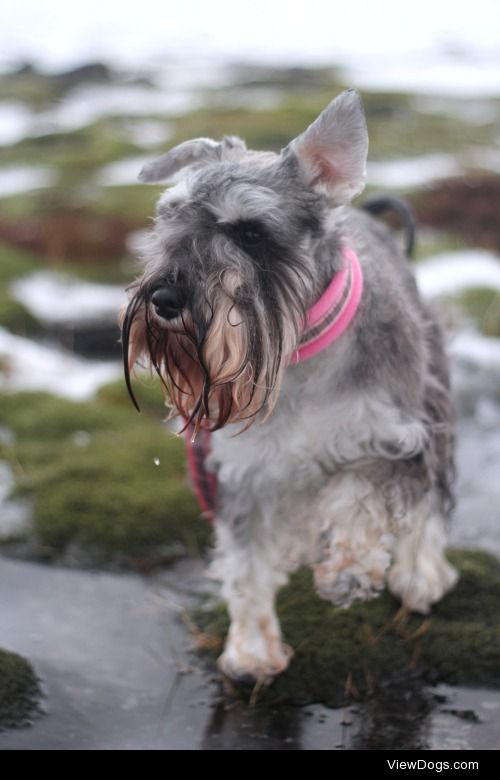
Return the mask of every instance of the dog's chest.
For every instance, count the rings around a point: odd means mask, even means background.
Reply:
[[[422,446],[423,427],[419,421],[405,419],[400,409],[384,394],[353,393],[346,396],[305,405],[287,404],[277,408],[271,418],[261,425],[257,423],[239,436],[234,436],[233,431],[227,428],[214,434],[210,467],[216,469],[220,485],[235,486],[250,479],[256,490],[271,485],[286,485],[289,490],[301,491],[316,484],[320,486],[339,468],[368,457],[382,457],[392,450],[405,457]]]

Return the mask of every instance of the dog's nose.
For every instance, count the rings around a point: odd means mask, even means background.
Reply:
[[[186,302],[186,294],[184,289],[180,286],[171,285],[162,287],[154,291],[151,297],[151,301],[158,315],[162,318],[168,320],[176,318],[182,311]]]

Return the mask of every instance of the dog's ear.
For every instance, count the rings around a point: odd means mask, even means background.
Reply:
[[[286,159],[291,153],[295,156],[308,185],[328,196],[337,205],[347,203],[363,190],[366,176],[366,163],[368,148],[368,134],[363,107],[358,91],[351,89],[342,93],[332,101],[307,130],[291,142],[282,153]]]
[[[212,162],[216,162],[239,156],[246,150],[245,141],[235,136],[226,136],[220,143],[209,138],[200,138],[187,141],[180,144],[154,160],[146,164],[139,173],[139,181],[146,183],[154,183],[168,181],[172,179],[176,173],[188,166],[199,166]]]

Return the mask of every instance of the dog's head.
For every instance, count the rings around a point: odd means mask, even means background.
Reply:
[[[285,367],[297,347],[307,311],[332,276],[333,247],[322,247],[329,206],[348,203],[364,186],[368,137],[360,97],[351,89],[337,97],[305,132],[292,141],[280,154],[249,151],[242,140],[228,136],[220,142],[202,138],[182,143],[145,167],[139,176],[143,182],[176,181],[159,199],[155,223],[144,248],[145,274],[130,287],[130,300],[122,315],[122,332],[127,384],[130,391],[130,373],[137,359],[144,358],[161,377],[173,408],[196,427],[203,425],[214,430],[230,422],[253,421],[258,413],[269,414],[276,400]]]

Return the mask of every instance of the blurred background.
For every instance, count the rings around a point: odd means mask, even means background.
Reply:
[[[396,0],[314,0],[304,5],[294,0],[252,3],[142,0],[141,4],[88,1],[76,12],[60,0],[6,0],[0,11],[0,531],[8,594],[29,593],[29,602],[12,598],[24,619],[13,623],[5,602],[8,629],[0,642],[33,657],[36,647],[21,629],[48,609],[45,582],[53,569],[29,568],[35,561],[85,569],[150,573],[179,562],[189,568],[209,542],[210,531],[185,485],[183,444],[160,431],[164,412],[158,387],[145,380],[139,388],[142,417],[132,409],[123,388],[116,320],[126,284],[135,276],[134,254],[141,231],[148,227],[160,188],[135,183],[142,163],[178,142],[197,136],[242,135],[250,147],[278,150],[304,129],[339,91],[350,85],[362,90],[370,136],[367,192],[394,192],[410,199],[420,224],[415,268],[422,293],[437,307],[446,329],[459,422],[458,501],[451,542],[500,552],[500,29],[497,0],[420,2],[409,9]],[[58,579],[57,611],[71,610],[76,580]],[[96,590],[92,615],[98,615],[102,598]],[[54,613],[50,612],[54,635],[62,631]],[[48,644],[40,663],[42,668],[52,650]],[[79,642],[76,627],[68,642]],[[42,609],[35,593],[45,593]]]

